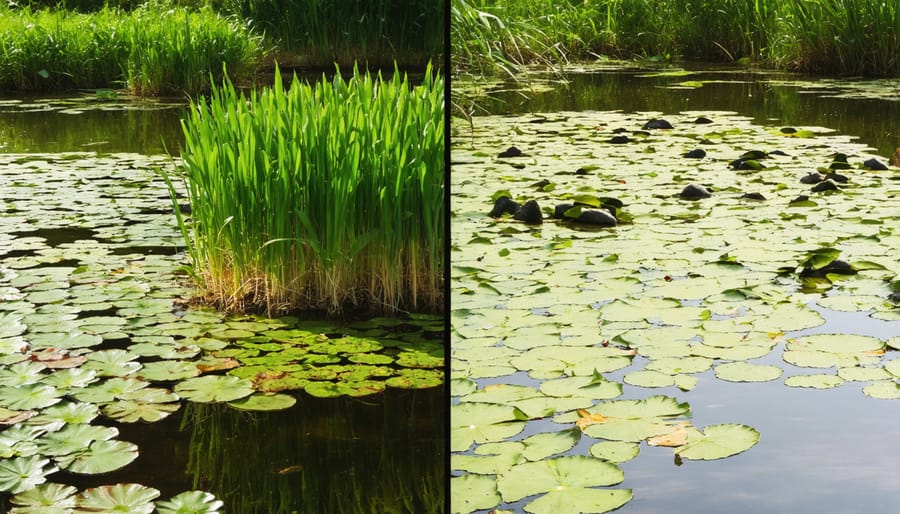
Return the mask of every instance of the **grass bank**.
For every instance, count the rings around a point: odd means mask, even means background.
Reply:
[[[459,28],[476,27],[453,33],[451,41],[453,55],[468,56],[480,53],[481,63],[526,62],[559,52],[575,59],[607,55],[628,58],[637,56],[664,59],[679,57],[718,61],[748,61],[800,71],[838,75],[900,76],[900,2],[879,0],[452,0],[454,25],[460,19]],[[492,55],[483,50],[485,46],[491,47]]]
[[[271,314],[298,309],[324,310],[334,314],[346,309],[380,312],[438,310],[443,300],[443,104],[443,81],[428,68],[423,84],[412,87],[398,71],[389,81],[354,69],[354,76],[346,81],[338,74],[332,82],[323,79],[312,86],[295,78],[286,90],[277,72],[274,87],[251,93],[248,99],[228,82],[214,88],[210,97],[193,103],[183,125],[186,143],[181,155],[186,174],[186,186],[192,211],[189,223],[182,225],[196,277],[212,303],[229,311],[261,310]]]
[[[107,8],[88,14],[60,9],[0,8],[0,90],[53,90],[77,88],[123,87],[139,94],[192,94],[208,90],[211,76],[215,82],[222,79],[224,65],[235,79],[250,71],[262,54],[261,39],[235,20],[228,19],[206,8],[195,11],[148,6],[128,11]]]

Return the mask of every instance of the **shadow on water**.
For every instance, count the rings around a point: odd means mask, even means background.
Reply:
[[[842,98],[831,97],[835,92],[833,88],[803,88],[782,84],[788,81],[815,80],[794,74],[699,68],[696,75],[642,77],[648,70],[607,71],[586,73],[571,73],[564,75],[569,85],[538,90],[523,95],[504,86],[505,90],[493,92],[479,101],[479,107],[492,114],[596,110],[600,111],[617,110],[628,112],[659,112],[665,115],[686,111],[705,110],[733,111],[752,118],[758,124],[768,125],[829,127],[843,134],[857,136],[861,142],[876,148],[883,157],[889,157],[896,147],[900,147],[900,88],[893,86],[894,99],[880,99],[868,97]],[[678,85],[687,81],[703,82],[701,87],[683,87]],[[865,80],[855,83],[866,85]]]
[[[84,488],[109,483],[144,483],[160,490],[162,499],[186,490],[199,489],[210,491],[225,502],[224,512],[243,513],[429,513],[440,512],[444,502],[445,462],[443,424],[435,422],[435,413],[443,410],[444,401],[442,387],[420,390],[391,390],[383,395],[360,398],[319,399],[304,395],[294,408],[277,412],[243,412],[224,405],[186,403],[178,414],[154,424],[117,424],[121,439],[136,443],[141,450],[140,458],[122,470],[98,477],[70,476],[55,479]]]

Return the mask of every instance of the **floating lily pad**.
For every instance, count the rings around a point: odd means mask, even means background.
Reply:
[[[223,501],[217,499],[213,494],[203,491],[196,490],[183,492],[178,494],[167,501],[160,501],[156,503],[157,514],[217,514],[224,505]]]
[[[16,494],[26,491],[46,482],[46,476],[58,471],[57,467],[50,464],[50,460],[39,455],[25,457],[17,457],[0,460],[0,490]]]
[[[466,513],[480,510],[489,509],[501,503],[502,500],[497,490],[497,482],[495,477],[489,476],[467,474],[462,476],[455,476],[450,479],[451,511],[455,513]]]
[[[0,407],[15,410],[24,410],[39,409],[51,406],[59,402],[65,393],[51,386],[39,384],[28,384],[15,387],[0,387]]]
[[[36,443],[41,454],[54,457],[68,455],[79,452],[87,447],[93,442],[110,440],[118,435],[118,428],[76,423],[64,426],[61,430],[43,435]]]
[[[209,375],[184,380],[175,386],[175,392],[181,397],[192,401],[204,403],[227,402],[243,398],[254,392],[251,381],[232,376],[223,376]]]
[[[229,405],[240,410],[257,411],[274,411],[287,409],[293,406],[296,402],[296,398],[286,394],[262,393],[255,393],[245,398],[230,402]]]
[[[590,454],[601,459],[616,463],[625,462],[634,458],[639,454],[640,450],[639,445],[635,443],[619,441],[607,441],[596,443],[590,447]]]
[[[61,468],[74,473],[85,474],[102,474],[122,468],[137,458],[138,454],[138,447],[132,443],[114,440],[99,440],[91,443],[87,448],[75,453],[57,457],[57,462]]]
[[[574,489],[613,485],[621,482],[624,478],[624,473],[616,464],[592,457],[582,456],[567,456],[516,465],[498,477],[497,488],[505,502],[514,502],[526,497],[565,488],[567,493]],[[623,502],[612,508],[620,506]]]
[[[125,512],[137,514],[151,514],[155,507],[152,501],[159,496],[160,492],[156,489],[137,484],[124,484],[108,485],[87,489],[76,497],[76,504],[79,509],[90,512]]]
[[[870,397],[882,399],[900,399],[900,384],[892,380],[884,380],[875,382],[863,388],[863,393]]]
[[[480,403],[464,403],[451,406],[451,451],[462,451],[467,449],[474,443],[482,443],[502,440],[515,435],[523,430],[527,416],[517,408],[500,405]]]
[[[409,389],[419,389],[440,386],[443,382],[443,371],[439,370],[417,369],[402,369],[397,372],[397,376],[390,377],[384,383],[390,387]]]
[[[49,482],[17,494],[9,500],[15,507],[11,510],[11,514],[70,514],[75,506],[75,496],[77,489],[73,486]]]
[[[715,373],[717,378],[732,382],[763,382],[775,380],[782,375],[782,370],[778,366],[753,364],[742,362],[722,363],[715,367]]]
[[[626,374],[623,378],[624,382],[631,385],[650,388],[665,387],[674,385],[674,378],[672,375],[652,370],[642,370],[633,372]]]
[[[743,452],[755,445],[758,441],[760,436],[759,432],[749,426],[738,424],[708,425],[702,433],[695,429],[688,429],[687,443],[675,450],[682,459],[703,460],[720,459]]]
[[[181,403],[144,403],[133,400],[118,400],[113,402],[105,404],[102,408],[103,414],[108,417],[124,423],[133,423],[139,421],[150,423],[158,421],[167,417],[180,408]]]
[[[784,383],[788,386],[793,387],[824,389],[836,387],[842,384],[844,380],[838,376],[825,374],[814,374],[810,375],[797,375],[786,378]]]

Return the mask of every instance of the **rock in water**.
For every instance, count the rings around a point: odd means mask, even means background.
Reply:
[[[570,203],[566,203],[562,204],[559,204],[555,207],[553,217],[556,219],[564,219],[565,217],[564,213],[570,209],[571,209],[575,206]]]
[[[499,158],[518,157],[527,155],[515,146],[511,146],[506,150],[497,155]]]
[[[534,200],[529,200],[514,214],[513,218],[528,224],[541,224],[543,217],[538,203]]]
[[[608,140],[608,143],[613,144],[625,144],[630,142],[630,139],[626,136],[614,136]]]
[[[522,207],[518,203],[505,196],[501,196],[496,200],[493,209],[488,215],[492,217],[499,217],[505,214],[514,214]]]
[[[669,121],[662,119],[651,119],[642,126],[642,130],[657,129],[672,129],[673,127]]]
[[[704,117],[701,116],[694,120],[695,125],[696,124],[709,124],[714,122],[711,119]]]
[[[871,170],[888,170],[887,166],[876,159],[872,158],[867,160],[862,163]]]
[[[832,190],[836,190],[838,189],[835,183],[829,180],[824,181],[819,183],[815,185],[812,189],[813,192],[820,192]]]
[[[752,200],[759,201],[765,201],[766,199],[761,193],[757,192],[753,192],[749,193],[746,193],[741,196],[742,199]]]
[[[704,158],[707,154],[705,150],[701,149],[695,149],[683,154],[683,157],[688,158],[693,158],[700,159]]]
[[[711,193],[707,189],[701,185],[695,184],[690,184],[685,186],[681,192],[679,196],[683,199],[694,200],[703,198],[707,198],[711,197]]]
[[[800,182],[804,184],[816,184],[822,182],[823,178],[819,173],[813,172],[801,178]]]
[[[587,210],[583,210],[579,216],[575,220],[576,222],[581,223],[604,227],[613,227],[617,225],[617,219],[605,210],[591,209]]]

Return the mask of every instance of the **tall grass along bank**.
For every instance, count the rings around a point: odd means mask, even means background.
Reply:
[[[271,314],[298,309],[326,310],[333,314],[348,309],[383,312],[439,309],[443,299],[444,192],[443,187],[443,80],[428,67],[422,84],[411,87],[406,76],[396,71],[390,80],[355,70],[349,81],[338,75],[331,83],[323,79],[312,86],[295,77],[286,90],[277,72],[274,87],[244,96],[228,82],[213,88],[212,95],[193,103],[183,125],[186,142],[181,155],[192,214],[189,221],[181,220],[195,273],[210,302],[232,311],[261,310]]]
[[[751,61],[800,71],[843,75],[900,76],[900,2],[893,0],[569,0],[452,0],[453,9],[469,15],[456,17],[462,20],[452,35],[453,53],[465,56],[462,63],[479,61],[470,56],[475,52],[492,57],[495,62],[514,61],[517,56],[536,57],[562,54],[574,59],[608,55],[627,58],[636,56],[669,59],[677,56],[716,61]],[[498,46],[497,41],[516,41],[515,45]]]
[[[108,8],[88,15],[54,8],[41,10],[0,8],[0,88],[7,90],[49,90],[73,88],[125,87],[138,94],[168,94],[197,93],[209,90],[210,78],[220,81],[224,65],[236,77],[250,70],[262,54],[261,38],[237,22],[223,17],[208,9],[192,11],[182,8],[165,9],[148,5],[128,12]]]

